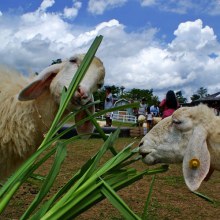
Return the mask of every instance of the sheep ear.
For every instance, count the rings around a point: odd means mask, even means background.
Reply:
[[[208,150],[207,143],[206,144],[207,133],[205,129],[201,126],[197,126],[194,130],[192,136],[189,141],[184,157],[183,162],[183,173],[185,181],[188,187],[191,191],[193,191],[197,190],[204,179],[207,175],[209,171],[210,167],[210,154]]]
[[[91,121],[85,121],[87,122],[83,122],[85,123],[81,125],[76,127],[77,133],[79,134],[83,134],[92,133],[94,129],[94,127]],[[76,124],[78,122],[84,118],[86,118],[88,115],[86,111],[80,111],[77,115],[76,113],[75,119]],[[95,107],[93,104],[92,106],[87,109],[89,110],[91,114],[94,114],[95,112]],[[84,137],[86,138],[90,137],[88,136],[90,135],[86,136]],[[94,101],[92,96],[92,102]]]
[[[55,64],[46,68],[41,72],[39,74],[34,81],[21,90],[19,94],[18,95],[18,100],[23,101],[27,101],[32,100],[37,98],[45,91],[49,88],[51,82],[56,75],[59,71],[61,67],[61,64]]]

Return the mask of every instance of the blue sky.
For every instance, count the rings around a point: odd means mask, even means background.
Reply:
[[[220,91],[220,79],[219,75],[220,65],[220,46],[219,42],[220,36],[220,0],[214,0],[90,0],[86,1],[74,0],[37,0],[33,1],[23,0],[9,0],[0,5],[0,26],[1,30],[0,41],[0,47],[1,63],[12,66],[25,74],[41,70],[50,64],[52,60],[59,58],[65,59],[76,53],[86,52],[96,36],[102,34],[104,38],[97,54],[103,61],[106,68],[106,85],[124,86],[128,90],[133,88],[148,89],[154,89],[154,94],[162,98],[169,89],[177,91],[181,90],[186,97],[190,97],[200,87],[206,87],[209,93]]]

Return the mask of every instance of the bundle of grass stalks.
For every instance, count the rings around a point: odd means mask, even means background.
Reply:
[[[118,195],[116,191],[125,187],[140,179],[145,175],[153,175],[157,173],[165,172],[168,168],[166,165],[152,170],[144,170],[140,172],[130,166],[140,159],[137,148],[132,149],[132,143],[119,152],[115,151],[114,144],[119,135],[119,129],[108,137],[99,126],[95,118],[105,113],[105,110],[90,116],[89,108],[94,102],[87,105],[63,118],[63,114],[71,98],[87,70],[102,40],[102,36],[98,36],[94,41],[77,72],[74,76],[68,89],[63,89],[61,101],[59,109],[50,129],[42,143],[38,149],[7,181],[0,190],[0,213],[2,213],[20,186],[30,178],[38,168],[42,166],[50,158],[54,155],[54,161],[52,166],[43,180],[39,192],[20,218],[21,219],[54,219],[71,219],[79,215],[106,197],[121,213],[125,219],[141,219],[141,217],[137,216],[125,203]],[[66,148],[67,144],[72,143],[81,138],[79,135],[65,140],[60,138],[76,125],[74,125],[68,129],[58,134],[58,132],[63,125],[74,117],[81,110],[86,110],[89,116],[76,124],[81,124],[87,120],[91,120],[105,142],[98,152],[85,163],[77,173],[73,174],[72,178],[68,180],[64,186],[51,197],[45,201],[45,199],[54,183],[67,154]],[[109,149],[112,153],[112,157],[100,165],[100,161]],[[143,218],[145,216],[149,200],[148,196],[144,213]],[[112,110],[121,109],[118,106]],[[132,105],[127,106],[132,107]]]

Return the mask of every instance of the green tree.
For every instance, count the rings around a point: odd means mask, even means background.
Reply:
[[[120,98],[124,98],[128,100],[140,101],[143,97],[144,98],[147,100],[147,104],[150,105],[158,105],[159,103],[159,99],[157,96],[153,95],[153,89],[148,90],[147,88],[146,90],[138,89],[134,88],[128,91],[124,91],[122,96],[121,93],[121,87],[120,87],[113,85],[111,86],[110,86],[112,91],[113,97]],[[94,100],[99,100],[102,102],[95,107],[98,109],[102,109],[104,108],[105,92],[105,88],[106,88],[105,86],[98,91],[94,93]]]
[[[178,100],[179,103],[186,103],[187,102],[187,98],[183,97],[182,92],[183,91],[178,91],[177,93],[176,91],[176,96]]]
[[[129,100],[136,100],[140,101],[143,97],[144,98],[147,100],[147,104],[150,105],[154,105],[152,104],[157,105],[159,103],[159,99],[158,97],[153,95],[153,89],[147,90],[149,89],[142,89],[144,90],[134,88],[129,91],[128,91],[124,94],[125,95],[123,96]]]
[[[119,98],[120,92],[120,90],[121,92],[120,87],[113,85],[109,87],[111,87],[112,94],[116,97]]]
[[[194,101],[200,98],[204,98],[204,97],[208,96],[207,89],[203,87],[200,87],[196,92],[196,93],[191,96],[191,100]]]
[[[203,98],[207,96],[208,94],[207,93],[207,89],[203,87],[201,87],[197,90],[197,94],[201,97],[199,98]]]
[[[193,101],[194,101],[200,98],[200,95],[196,94],[194,94],[189,98]]]

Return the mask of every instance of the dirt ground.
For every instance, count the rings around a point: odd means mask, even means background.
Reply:
[[[188,190],[185,184],[182,176],[181,165],[170,165],[170,169],[165,173],[156,175],[155,182],[149,208],[148,209],[149,212],[148,219],[153,220],[175,220],[179,219],[190,220],[215,220],[220,219],[220,172],[215,171],[209,182],[203,182],[199,190],[199,192],[217,201],[213,204],[195,195]],[[58,178],[53,188],[50,193],[52,194],[65,184],[70,177],[93,155],[94,155],[103,143],[102,139],[91,139],[89,140],[81,140],[76,142],[68,147],[68,154]],[[0,220],[19,219],[38,191],[40,185],[26,182],[19,190],[9,204],[4,213],[0,215]],[[118,193],[128,205],[137,215],[141,216],[144,209],[144,205],[147,197],[152,176],[146,176],[141,180],[119,191]],[[78,220],[100,220],[104,219],[109,220],[115,220],[124,219],[118,211],[106,199],[93,207],[76,218]],[[135,141],[136,147],[140,139],[126,138],[118,138],[116,145],[116,149],[121,149],[128,144]],[[134,165],[136,169],[144,170],[142,169],[147,167],[142,162],[138,162]],[[46,165],[38,172],[42,173],[49,168],[51,161],[48,161]],[[111,156],[110,154],[105,157]]]

